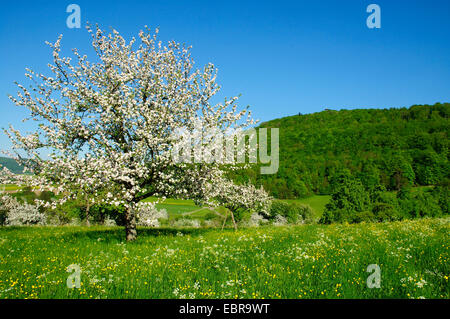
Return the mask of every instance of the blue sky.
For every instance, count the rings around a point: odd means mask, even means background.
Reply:
[[[44,73],[47,63],[51,62],[51,52],[44,42],[56,40],[59,34],[63,34],[62,46],[66,49],[76,48],[89,55],[90,38],[85,29],[86,21],[99,24],[104,28],[113,27],[128,38],[135,35],[145,24],[151,28],[160,27],[160,40],[174,40],[192,45],[192,53],[198,67],[212,61],[219,69],[218,81],[222,86],[223,97],[241,94],[240,106],[251,106],[254,116],[263,121],[294,114],[316,112],[328,108],[336,109],[397,107],[450,101],[450,1],[364,0],[328,1],[244,1],[153,1],[79,1],[2,1],[0,13],[0,38],[2,45],[0,52],[0,127],[7,127],[10,123],[20,128],[28,128],[20,122],[27,112],[13,105],[6,95],[17,91],[13,82],[27,83],[24,73],[25,66]],[[82,29],[69,29],[66,25],[66,6],[76,2],[81,8]],[[370,29],[365,25],[368,14],[365,7],[376,2],[381,8],[381,29]],[[0,149],[10,148],[8,138],[0,133]]]

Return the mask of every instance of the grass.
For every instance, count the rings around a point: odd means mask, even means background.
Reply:
[[[330,201],[331,197],[330,195],[314,195],[309,197],[300,199],[290,200],[285,200],[283,201],[290,202],[296,202],[302,204],[309,205],[312,209],[316,218],[319,219],[322,214],[325,208],[325,205]]]
[[[170,218],[178,218],[182,216],[188,216],[202,220],[208,213],[212,212],[209,209],[198,206],[191,200],[175,199],[166,199],[161,202],[157,203],[156,206],[159,209],[166,209],[169,214]],[[332,196],[326,195],[316,195],[301,199],[287,200],[282,201],[289,202],[295,202],[308,205],[312,208],[316,219],[320,218],[325,208],[325,206],[330,200]],[[146,202],[154,202],[159,199],[155,197],[150,197],[144,200]],[[224,215],[223,208],[219,208],[215,210],[220,214]]]
[[[3,191],[17,191],[23,188],[17,185],[11,184],[0,184],[0,194]]]
[[[144,198],[143,202],[154,202],[159,201],[156,205],[156,209],[165,209],[168,213],[171,218],[177,218],[187,213],[201,209],[200,206],[195,205],[194,201],[190,200],[176,199],[168,198],[161,201],[161,200],[156,197],[149,197],[145,199]]]
[[[223,207],[219,207],[212,209],[206,207],[202,207],[197,205],[191,200],[176,199],[168,198],[161,201],[161,200],[156,197],[150,197],[142,201],[147,202],[153,202],[160,201],[156,204],[156,208],[160,209],[164,209],[168,212],[169,216],[169,221],[172,220],[187,218],[190,219],[196,219],[202,221],[209,219],[215,219],[220,224],[226,213],[226,209]],[[229,222],[231,223],[231,219]]]
[[[448,235],[450,230],[450,219],[426,219],[389,223],[342,225],[309,225],[285,227],[267,227],[220,231],[216,229],[152,229],[140,228],[138,241],[130,243],[124,242],[124,229],[101,227],[0,227],[0,298],[423,298],[450,298],[449,276],[450,268]],[[69,275],[66,269],[71,263],[81,266],[81,288],[68,289],[65,283]],[[370,273],[365,271],[370,263],[381,267],[381,288],[369,289],[365,283]]]
[[[181,205],[188,206],[197,207],[194,202],[193,200],[178,199],[168,198],[162,200],[159,198],[151,196],[143,200],[143,202],[154,202],[159,201],[159,204],[172,205]]]

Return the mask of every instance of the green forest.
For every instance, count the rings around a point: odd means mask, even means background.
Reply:
[[[260,175],[258,166],[235,174],[235,179],[240,182],[249,181],[263,186],[274,198],[285,199],[301,198],[314,194],[332,194],[332,187],[331,179],[343,169],[347,169],[350,175],[358,180],[368,189],[381,185],[391,191],[397,191],[406,186],[423,186],[444,183],[449,177],[448,143],[450,103],[437,103],[433,105],[415,105],[408,108],[335,110],[327,110],[316,113],[292,116],[261,123],[260,128],[279,128],[280,165],[277,175]]]

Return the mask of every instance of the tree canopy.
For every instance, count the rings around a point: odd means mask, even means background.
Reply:
[[[88,26],[96,56],[91,60],[74,49],[74,58],[60,56],[62,36],[54,43],[48,43],[52,49],[53,63],[49,64],[50,75],[38,73],[28,69],[26,75],[32,82],[30,87],[18,84],[19,92],[10,98],[16,105],[27,108],[31,119],[39,123],[39,129],[31,134],[23,133],[11,127],[7,132],[16,149],[26,151],[27,159],[23,164],[34,173],[28,179],[28,185],[63,193],[62,201],[71,197],[85,194],[97,198],[101,196],[105,202],[126,208],[126,240],[134,240],[136,236],[136,213],[138,205],[148,205],[140,201],[151,195],[189,198],[206,202],[220,196],[220,201],[224,202],[235,199],[234,191],[241,196],[240,204],[248,208],[261,207],[259,200],[267,201],[269,196],[262,190],[258,191],[252,186],[241,185],[231,188],[226,186],[223,170],[224,161],[210,161],[211,154],[207,152],[213,142],[220,143],[206,133],[211,131],[223,135],[230,130],[240,131],[255,123],[247,109],[237,110],[237,96],[227,99],[222,103],[212,104],[211,99],[221,88],[216,82],[217,70],[211,62],[199,70],[194,67],[194,61],[190,54],[190,47],[172,41],[164,45],[157,39],[158,29],[152,34],[148,28],[127,42],[114,28],[110,33]],[[194,131],[199,138],[182,142],[196,145],[196,150],[188,149],[187,159],[195,157],[195,161],[180,162],[176,160],[182,135],[191,136]],[[50,159],[42,159],[42,150],[50,150]],[[233,169],[233,162],[226,167]]]

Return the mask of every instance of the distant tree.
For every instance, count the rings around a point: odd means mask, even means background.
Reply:
[[[370,209],[370,200],[369,195],[360,181],[352,176],[348,170],[341,170],[331,179],[332,195],[331,201],[327,204],[324,212],[320,220],[321,223],[327,224],[336,221],[340,222],[345,221],[350,221],[353,215]]]
[[[380,174],[379,170],[374,163],[370,162],[364,162],[362,166],[361,172],[358,175],[358,177],[366,189],[369,193],[376,189],[376,188],[380,186],[381,181],[380,178]]]
[[[446,215],[450,214],[450,188],[448,184],[449,183],[443,183],[440,185],[436,186],[433,190],[432,194],[437,200],[438,204],[440,207],[443,214]]]
[[[430,148],[423,150],[417,150],[413,153],[414,161],[413,165],[415,169],[417,183],[421,185],[432,185],[437,183],[442,180],[443,176],[443,170],[445,166],[446,159],[441,159],[435,151]]]
[[[399,190],[405,186],[413,186],[415,178],[415,174],[409,160],[406,159],[403,155],[399,154],[393,154],[391,158],[388,161],[388,165],[387,169],[390,173],[390,189]]]
[[[445,214],[445,204],[441,200],[440,194],[440,190],[436,192],[432,190],[424,189],[414,189],[407,187],[403,187],[397,194],[399,209],[402,213],[402,214],[408,218],[415,218],[428,216],[432,217],[436,217]]]
[[[262,187],[258,188],[251,184],[245,185],[237,185],[228,179],[220,178],[215,179],[216,185],[209,184],[204,189],[205,194],[204,194],[203,198],[210,198],[206,203],[211,206],[222,206],[227,208],[235,229],[238,227],[236,221],[235,214],[243,211],[250,211],[250,213],[258,213],[267,216],[270,214],[270,204],[271,200],[264,189]],[[228,216],[227,214],[222,225],[224,226]]]

